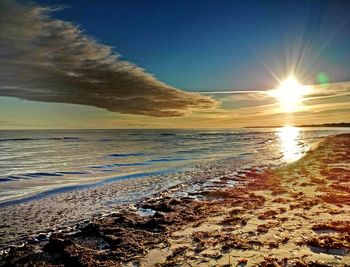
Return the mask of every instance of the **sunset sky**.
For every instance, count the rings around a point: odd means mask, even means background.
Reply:
[[[269,1],[146,1],[40,0],[35,2],[0,0],[0,129],[67,128],[232,128],[258,125],[313,124],[350,121],[350,6],[350,1]],[[291,74],[303,85],[308,85],[307,92],[302,95],[293,109],[286,112],[280,97],[274,96],[271,90],[278,88]]]

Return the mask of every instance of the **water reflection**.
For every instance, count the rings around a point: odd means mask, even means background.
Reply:
[[[279,129],[279,131],[277,132],[277,136],[278,134],[281,145],[281,154],[282,152],[284,158],[287,162],[291,162],[299,159],[302,155],[302,151],[298,141],[299,137],[299,133],[300,131],[298,127],[285,126],[285,127]]]

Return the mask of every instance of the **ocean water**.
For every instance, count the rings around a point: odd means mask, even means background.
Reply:
[[[276,129],[201,130],[39,130],[17,131],[0,131],[0,204],[4,205],[25,199],[30,199],[47,194],[52,194],[67,190],[72,190],[112,182],[116,182],[120,179],[129,179],[175,172],[202,162],[228,158],[247,161],[256,166],[267,166],[274,167],[294,161],[301,157],[309,148],[323,137],[339,133],[350,132],[345,128],[302,128],[287,127]],[[156,187],[161,188],[159,181],[155,180]]]

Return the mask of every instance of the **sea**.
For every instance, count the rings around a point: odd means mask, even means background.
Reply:
[[[267,166],[273,168],[298,160],[314,145],[325,137],[337,134],[350,132],[350,128],[308,128],[282,127],[284,128],[211,130],[34,130],[7,130],[0,131],[0,206],[8,206],[62,192],[97,186],[102,184],[117,183],[121,180],[154,176],[180,171],[200,163],[226,159],[248,162],[255,166]],[[164,188],[172,183],[163,179],[155,179],[153,184],[159,188]],[[139,187],[138,192],[141,196],[143,188]],[[175,179],[170,175],[168,179]]]

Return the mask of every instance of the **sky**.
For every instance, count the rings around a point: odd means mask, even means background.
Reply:
[[[278,1],[274,0],[254,1],[148,1],[40,0],[35,2],[0,0],[0,60],[0,129],[61,128],[232,128],[258,125],[311,124],[350,121],[350,34],[350,1]],[[266,92],[279,86],[280,81],[292,74],[303,84],[312,85],[312,90],[299,101],[293,112],[284,112],[280,101]]]

